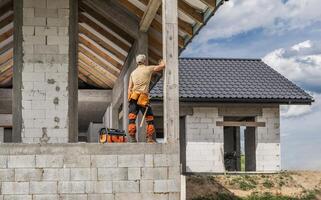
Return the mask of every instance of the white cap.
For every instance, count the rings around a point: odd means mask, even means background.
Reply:
[[[145,64],[146,58],[146,56],[142,54],[141,54],[137,56],[136,59],[136,63],[139,64]]]

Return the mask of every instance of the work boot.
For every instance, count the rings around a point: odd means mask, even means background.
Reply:
[[[156,144],[156,142],[153,138],[153,136],[147,136],[147,143],[152,144]]]
[[[131,138],[130,142],[133,143],[137,143],[137,140],[135,135],[131,135],[130,138]]]

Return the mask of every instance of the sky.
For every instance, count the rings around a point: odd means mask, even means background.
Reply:
[[[260,58],[267,64],[292,81],[305,90],[314,97],[315,102],[311,105],[281,105],[281,151],[282,169],[287,170],[321,170],[321,11],[321,0],[230,0],[223,4],[207,24],[183,53],[181,57],[208,57],[225,58],[229,57],[238,58]]]

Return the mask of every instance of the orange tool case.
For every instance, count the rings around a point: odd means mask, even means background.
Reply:
[[[99,132],[99,142],[102,143],[123,143],[127,142],[125,131],[116,129],[105,128],[101,128]]]

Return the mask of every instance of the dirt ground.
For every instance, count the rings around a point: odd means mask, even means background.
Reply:
[[[197,176],[191,176],[187,177],[187,200],[202,199],[198,197],[210,196],[214,199],[222,194],[226,194],[232,197],[247,197],[254,194],[264,194],[268,193],[273,195],[277,195],[300,198],[313,191],[316,195],[315,199],[321,199],[321,172],[303,171],[292,171],[290,172],[283,172],[276,174],[265,174],[219,175]]]

